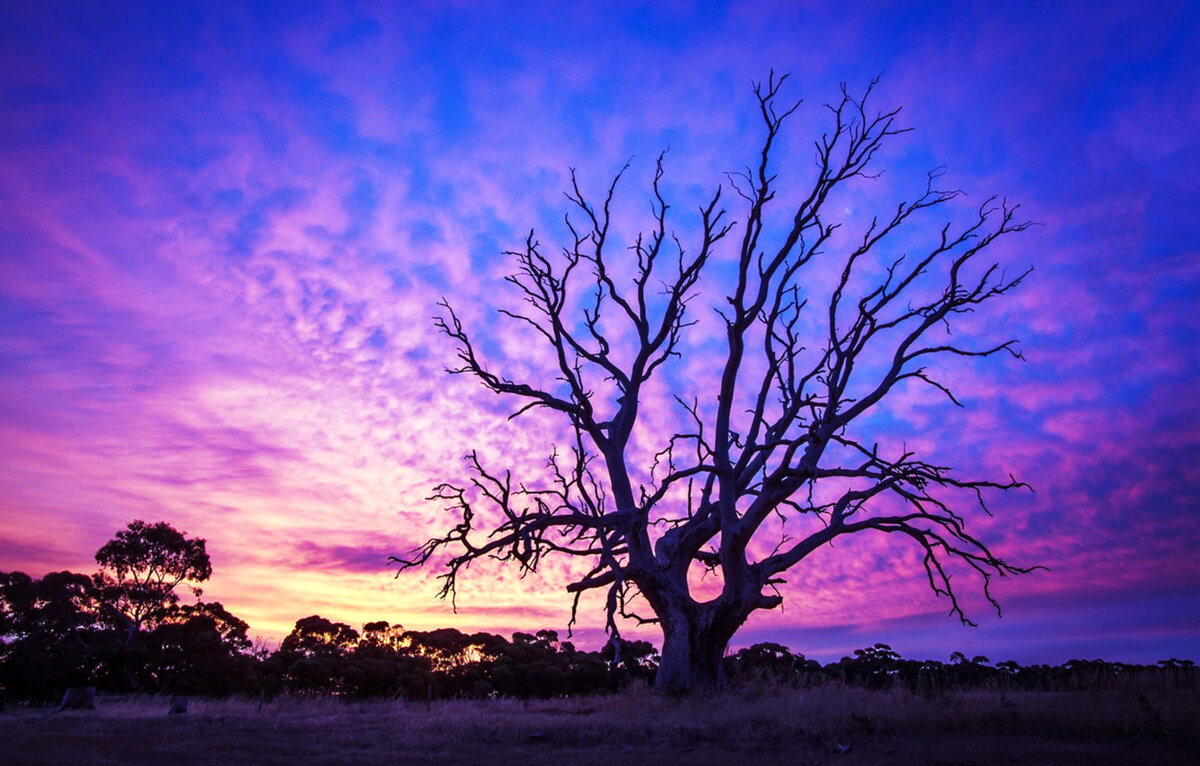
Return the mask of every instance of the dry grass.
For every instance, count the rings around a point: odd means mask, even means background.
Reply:
[[[676,762],[714,764],[747,757],[755,764],[846,763],[1038,763],[1051,764],[1200,763],[1200,705],[1194,690],[1055,692],[965,692],[924,699],[903,691],[875,691],[832,685],[797,690],[757,684],[732,695],[667,699],[637,688],[615,696],[524,703],[513,700],[435,702],[428,711],[424,703],[390,702],[347,703],[331,698],[279,698],[259,708],[257,700],[192,701],[187,716],[167,716],[167,699],[98,700],[97,710],[56,714],[44,709],[11,708],[0,716],[0,763],[23,764],[266,764],[432,764],[484,762],[491,766],[569,761],[573,764]]]

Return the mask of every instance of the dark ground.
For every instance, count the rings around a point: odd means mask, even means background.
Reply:
[[[328,700],[276,701],[259,710],[256,703],[193,700],[189,714],[168,716],[166,699],[99,701],[97,710],[55,713],[49,708],[10,707],[0,715],[0,764],[19,766],[254,764],[268,766],[479,763],[494,766],[687,763],[691,765],[922,764],[933,766],[1000,764],[1200,764],[1199,707],[1194,693],[1148,697],[1121,694],[1049,693],[1008,697],[975,693],[931,701],[896,693],[841,689],[705,699],[667,700],[644,693],[589,700],[452,702],[426,706],[388,702],[344,704]]]

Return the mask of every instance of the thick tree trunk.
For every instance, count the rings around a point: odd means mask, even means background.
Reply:
[[[661,693],[674,695],[719,688],[725,684],[724,657],[729,642],[736,628],[742,621],[716,618],[711,610],[694,606],[690,608],[671,609],[660,617],[664,635],[664,641],[654,688]]]

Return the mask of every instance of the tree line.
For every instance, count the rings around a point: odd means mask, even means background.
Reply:
[[[254,643],[247,624],[218,602],[204,602],[198,585],[212,574],[203,539],[189,537],[165,524],[134,521],[95,554],[100,570],[91,575],[62,571],[35,578],[20,572],[0,572],[0,690],[8,701],[53,702],[72,686],[93,686],[106,693],[148,693],[221,697],[236,695],[322,694],[353,698],[432,699],[501,696],[528,698],[603,693],[617,690],[633,682],[654,683],[660,656],[651,643],[614,638],[598,651],[583,651],[553,630],[513,633],[510,638],[488,633],[468,633],[452,628],[416,632],[384,621],[367,622],[360,629],[316,615],[300,618],[276,650]],[[1015,689],[1044,689],[1115,684],[1134,677],[1197,687],[1198,671],[1190,660],[1166,660],[1153,667],[1075,659],[1060,666],[1024,666],[954,653],[948,662],[906,660],[884,644],[875,644],[825,666],[776,643],[760,643],[725,657],[726,675],[734,683],[757,680],[805,686],[833,682],[877,688],[899,684],[918,692],[997,685]],[[198,599],[193,603],[180,602],[180,589],[191,589]]]

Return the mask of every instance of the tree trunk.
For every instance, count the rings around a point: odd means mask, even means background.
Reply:
[[[674,695],[719,688],[725,684],[724,657],[729,642],[740,620],[732,629],[728,629],[729,620],[714,619],[713,610],[690,604],[690,608],[670,609],[660,616],[664,637],[664,641],[655,686],[660,693]]]

